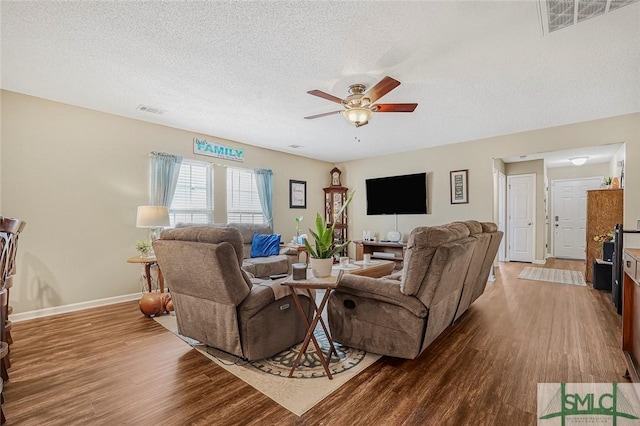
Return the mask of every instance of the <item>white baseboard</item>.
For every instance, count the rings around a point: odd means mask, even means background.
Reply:
[[[546,259],[542,260],[535,260],[531,263],[536,264],[546,264]]]
[[[112,297],[83,302],[47,308],[19,313],[15,313],[11,315],[10,320],[15,323],[16,322],[32,319],[45,317],[82,310],[102,306],[140,299],[141,295],[138,291],[138,293]]]

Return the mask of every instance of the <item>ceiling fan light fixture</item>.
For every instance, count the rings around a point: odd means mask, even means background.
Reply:
[[[585,157],[578,157],[570,158],[571,163],[577,166],[585,164],[587,160],[590,157],[583,156]]]
[[[362,125],[367,124],[369,117],[370,119],[371,111],[366,108],[352,108],[344,111],[344,116],[353,124],[357,126],[361,126]]]

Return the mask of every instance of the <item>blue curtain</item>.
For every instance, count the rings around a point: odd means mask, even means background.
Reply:
[[[255,169],[254,171],[256,178],[256,182],[258,194],[263,214],[267,223],[273,231],[273,172],[269,169]]]
[[[150,200],[150,205],[165,206],[169,208],[173,199],[179,174],[182,157],[176,155],[160,152],[150,152],[151,161]]]

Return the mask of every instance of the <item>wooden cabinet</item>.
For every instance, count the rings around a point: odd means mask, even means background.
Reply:
[[[334,232],[334,240],[337,243],[341,243],[347,241],[348,235],[347,230],[348,228],[346,211],[338,216],[338,213],[347,200],[347,194],[348,188],[339,186],[335,187],[331,187],[323,188],[325,195],[325,221],[329,227],[335,223]]]
[[[347,214],[346,209],[342,214],[338,215],[339,211],[346,202],[348,188],[341,186],[341,171],[335,167],[330,171],[331,181],[331,186],[324,188],[325,210],[324,218],[328,227],[335,223],[334,232],[334,240],[338,245],[348,240],[348,233]],[[340,255],[344,255],[345,249]]]
[[[362,260],[365,253],[366,254],[371,254],[372,259],[377,259],[392,260],[396,263],[395,270],[402,269],[405,255],[406,253],[406,243],[381,242],[365,241],[354,241],[356,248],[356,260]]]
[[[593,261],[598,258],[602,258],[602,248],[601,243],[594,241],[594,237],[599,235],[612,234],[616,224],[623,222],[623,189],[600,189],[587,191],[586,243],[586,258],[585,273],[586,281],[592,282]]]
[[[624,249],[623,256],[623,298],[622,321],[622,347],[627,365],[628,375],[633,382],[639,382],[640,380],[638,368],[640,360],[640,253],[640,249]]]

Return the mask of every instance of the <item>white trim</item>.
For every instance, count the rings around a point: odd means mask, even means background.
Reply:
[[[536,260],[538,259],[532,261],[533,264],[539,264],[543,265],[546,264],[546,260]]]
[[[119,303],[140,299],[141,293],[136,293],[118,296],[71,304],[52,307],[31,311],[24,312],[20,313],[12,314],[10,320],[15,323],[21,321],[45,317],[82,310]]]

